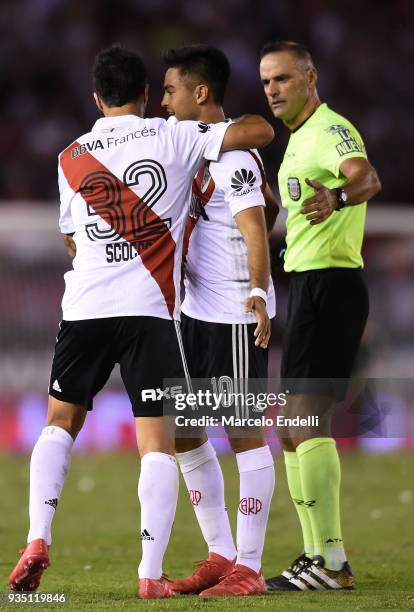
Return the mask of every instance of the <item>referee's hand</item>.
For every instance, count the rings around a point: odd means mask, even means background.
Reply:
[[[302,202],[301,214],[306,215],[306,219],[309,220],[311,225],[319,224],[328,218],[337,207],[338,203],[336,192],[326,187],[318,181],[306,178],[305,180],[306,184],[315,190],[315,194]]]
[[[252,312],[255,316],[257,322],[257,326],[254,332],[255,339],[255,346],[259,346],[264,349],[267,348],[271,332],[270,323],[266,308],[266,305],[263,299],[257,296],[256,296],[246,298],[245,303],[245,313]]]

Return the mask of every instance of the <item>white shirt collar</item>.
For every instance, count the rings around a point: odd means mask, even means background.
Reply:
[[[128,114],[130,115],[103,117],[97,120],[93,126],[91,131],[98,131],[108,129],[112,127],[116,127],[124,125],[134,120],[139,119],[144,119],[141,117],[136,116],[138,115],[134,115]]]

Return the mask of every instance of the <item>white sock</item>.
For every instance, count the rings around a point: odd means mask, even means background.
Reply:
[[[178,495],[178,471],[175,458],[169,454],[158,452],[149,452],[141,459],[141,469],[138,487],[138,495],[141,507],[141,524],[142,558],[138,570],[139,578],[146,578],[157,579],[161,578],[163,558],[168,544],[175,515]]]
[[[27,539],[28,543],[38,538],[43,539],[50,545],[51,541],[51,525],[60,496],[69,465],[71,452],[74,441],[70,434],[60,427],[49,426],[44,428],[33,449],[30,466],[30,492],[29,505],[30,527]]]
[[[194,450],[176,454],[184,479],[186,483],[198,522],[209,551],[220,555],[230,560],[235,559],[236,553],[225,503],[223,474],[213,446],[208,441]]]
[[[261,561],[270,506],[275,483],[275,474],[273,458],[268,445],[236,454],[237,463],[240,475],[240,499],[237,516],[237,547],[238,553],[236,563],[246,566],[257,572],[261,570]]]

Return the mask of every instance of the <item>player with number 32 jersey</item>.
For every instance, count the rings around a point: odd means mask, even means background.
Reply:
[[[183,230],[188,211],[186,203],[192,179],[203,157],[210,160],[217,160],[223,137],[228,125],[224,123],[208,126],[194,122],[168,123],[162,119],[146,119],[131,115],[100,118],[90,132],[82,136],[59,155],[59,183],[61,199],[60,230],[66,234],[73,233],[77,248],[72,270],[65,275],[66,289],[62,304],[64,321],[119,316],[155,316],[163,318],[179,318],[179,285]]]

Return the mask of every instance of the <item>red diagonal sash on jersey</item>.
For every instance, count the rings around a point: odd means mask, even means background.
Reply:
[[[267,182],[263,166],[261,161],[259,157],[252,151],[250,150],[245,151],[249,153],[255,160],[258,166],[261,176],[262,181],[261,188],[262,193],[264,194],[266,187]]]
[[[210,174],[208,177],[207,189],[203,183],[207,172],[209,173],[209,161],[204,161],[200,167],[193,181],[192,190],[192,200],[198,200],[199,204],[204,207],[207,205],[211,198],[215,188],[215,183]],[[188,252],[190,236],[196,225],[200,215],[196,215],[192,216],[191,213],[186,222],[183,245],[183,254],[184,258],[187,256]]]
[[[173,316],[175,304],[174,267],[175,242],[167,226],[157,214],[141,200],[139,206],[141,210],[145,207],[145,216],[148,229],[154,227],[158,231],[152,236],[147,236],[146,243],[141,243],[141,248],[137,247],[136,238],[132,224],[132,209],[137,207],[138,196],[120,180],[116,178],[117,185],[120,189],[120,196],[122,203],[123,219],[120,225],[113,213],[113,208],[108,207],[106,212],[99,211],[98,202],[105,198],[104,187],[100,187],[103,196],[99,201],[97,190],[83,190],[81,194],[83,198],[106,223],[124,239],[132,244],[137,251],[143,263],[159,286],[166,302],[170,316]],[[88,152],[82,154],[72,158],[71,153],[74,148],[79,148],[80,144],[76,142],[62,153],[60,160],[61,167],[68,183],[74,192],[79,192],[80,187],[86,176],[96,172],[110,172],[106,167]]]

